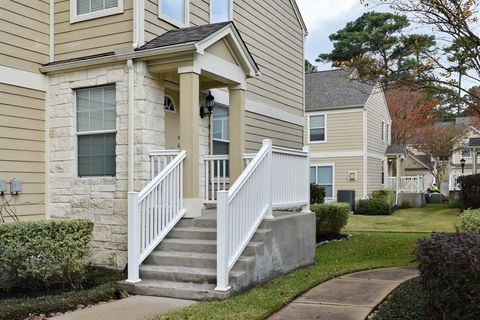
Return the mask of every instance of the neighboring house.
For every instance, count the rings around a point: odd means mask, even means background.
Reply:
[[[305,144],[310,147],[311,156],[310,181],[325,187],[327,200],[332,201],[336,200],[338,190],[354,190],[357,198],[366,198],[375,190],[383,188],[384,182],[384,169],[385,151],[390,143],[391,131],[391,120],[383,89],[355,80],[354,74],[343,70],[331,70],[306,74],[306,109]]]
[[[303,219],[304,223],[279,222],[302,228],[281,235],[290,249],[302,244],[291,256],[276,246],[272,257],[263,255],[260,273],[238,272],[237,268],[255,268],[252,259],[240,257],[245,247],[256,255],[260,247],[279,242],[259,239],[281,234],[264,231],[252,246],[249,242],[265,216],[272,219],[272,209],[303,206],[308,212],[308,152],[302,151],[304,126],[304,41],[306,29],[295,0],[265,1],[215,0],[112,0],[100,2],[91,0],[49,1],[34,0],[29,2],[9,1],[1,3],[2,33],[0,51],[0,133],[0,178],[16,177],[24,184],[14,203],[21,220],[33,218],[88,219],[95,222],[92,247],[92,263],[122,268],[129,260],[129,283],[139,282],[139,266],[142,262],[141,278],[178,280],[167,285],[157,282],[155,294],[190,297],[212,291],[212,287],[188,285],[183,293],[172,293],[173,288],[184,288],[182,282],[210,282],[212,274],[217,274],[217,289],[228,291],[229,273],[238,258],[243,263],[235,269],[234,290],[313,261],[314,236],[308,234],[314,216],[299,214],[288,219]],[[195,229],[196,222],[180,222],[184,226],[192,223],[191,229],[168,233],[182,217],[198,218],[206,213],[204,205],[218,203],[225,221],[209,222],[210,229]],[[179,243],[156,247],[167,234]],[[193,267],[204,266],[182,274],[187,254]],[[298,234],[312,238],[311,248],[299,239]],[[237,187],[232,192],[222,192],[235,182]],[[275,218],[262,228],[275,228]],[[251,163],[244,174],[245,162]],[[275,254],[289,258],[282,261]]]

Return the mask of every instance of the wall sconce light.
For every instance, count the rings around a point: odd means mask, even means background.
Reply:
[[[464,174],[465,164],[466,166],[466,161],[463,157],[460,161],[461,166],[462,170],[462,174]]]
[[[200,116],[202,119],[208,116],[209,117],[211,116],[214,108],[215,103],[215,99],[212,95],[210,91],[209,92],[209,93],[205,100],[205,104],[204,106],[200,106]]]

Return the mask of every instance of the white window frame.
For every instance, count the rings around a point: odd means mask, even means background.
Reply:
[[[158,0],[158,17],[162,20],[166,21],[170,24],[179,28],[184,28],[189,26],[190,22],[190,0],[182,0],[185,1],[185,23],[182,22],[174,19],[171,17],[164,14],[161,9],[162,8],[161,3],[164,0]]]
[[[172,113],[176,113],[177,111],[177,107],[175,101],[172,96],[171,96],[167,94],[165,94],[165,99],[170,99],[172,101],[174,110],[167,109],[167,107],[164,103],[164,111],[167,112]]]
[[[389,127],[391,127],[389,123],[386,123],[386,142],[389,143],[390,143],[390,136],[391,138],[390,132],[391,128]]]
[[[473,150],[469,148],[468,148],[469,142],[469,140],[468,139],[464,139],[461,144],[460,153],[460,159],[464,158],[465,159],[472,159],[473,157]],[[469,150],[470,152],[470,156],[466,157],[463,156],[463,151],[468,149]]]
[[[332,201],[336,199],[335,175],[335,164],[333,163],[325,163],[319,164],[311,163],[309,167],[309,171],[312,167],[318,168],[321,167],[331,167],[332,169],[332,197],[329,197],[325,196],[325,199]],[[318,169],[316,169],[316,177],[318,177]]]
[[[116,134],[118,131],[118,129],[107,130],[87,131],[78,132],[77,104],[77,90],[93,88],[98,87],[114,87],[116,92],[117,89],[115,84],[106,84],[104,85],[95,86],[87,87],[83,87],[73,88],[73,102],[74,112],[75,134],[75,140],[74,144],[75,154],[75,176],[79,179],[91,180],[94,179],[96,180],[101,179],[116,179],[116,174],[113,176],[102,176],[104,175],[96,176],[79,176],[78,167],[78,137],[81,136],[95,135],[106,134]],[[116,141],[116,148],[118,145]],[[116,127],[117,129],[117,122]],[[118,113],[117,116],[118,119]],[[118,166],[118,164],[115,165]]]
[[[384,142],[386,141],[386,136],[385,129],[386,125],[385,121],[382,120],[381,123],[381,141]]]
[[[84,14],[77,14],[77,0],[70,0],[70,23],[72,24],[78,22],[99,18],[112,15],[120,14],[124,12],[124,0],[118,0],[118,6],[114,8],[110,8]]]
[[[227,21],[233,21],[233,7],[234,5],[233,0],[229,0],[229,16]],[[212,2],[214,0],[210,0],[209,5],[209,19],[210,23],[218,23],[218,20],[217,22],[213,22],[212,18],[213,16],[212,7],[213,9]]]
[[[213,126],[214,120],[213,114],[211,118],[211,123],[210,127],[211,127],[210,133],[212,138],[211,139],[212,143],[212,147],[211,150],[213,155],[213,142],[215,141],[219,142],[228,143],[230,146],[230,139],[222,139],[214,138],[214,134],[213,129],[214,131],[214,124]],[[226,118],[227,119],[221,119],[222,123],[222,134],[223,136],[223,132],[224,124],[225,120],[226,120],[227,125],[229,126],[230,116],[230,115]],[[230,111],[229,106],[222,106],[218,108],[224,108],[229,110],[227,111]],[[230,132],[230,128],[229,128],[229,132]]]
[[[308,130],[307,135],[308,133],[308,143],[311,144],[322,144],[327,142],[327,123],[328,115],[325,113],[317,113],[315,114],[309,114],[308,117],[308,121],[307,126]],[[323,126],[324,132],[324,140],[320,141],[312,141],[311,138],[311,129],[312,129],[310,126],[311,121],[310,119],[311,117],[315,117],[318,116],[323,116],[324,118],[324,128]],[[318,128],[313,128],[314,129],[320,129],[320,127]]]

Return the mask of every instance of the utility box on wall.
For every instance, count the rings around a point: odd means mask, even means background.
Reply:
[[[353,212],[355,211],[355,191],[353,190],[338,190],[337,193],[337,202],[342,203],[348,203],[350,207],[350,211]]]
[[[10,182],[10,193],[15,194],[17,194],[21,192],[22,187],[22,183],[19,179],[15,178],[13,178]]]

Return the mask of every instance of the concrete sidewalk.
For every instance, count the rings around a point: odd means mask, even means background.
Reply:
[[[96,305],[92,307],[79,310],[51,318],[55,320],[128,320],[143,320],[149,317],[188,306],[195,303],[195,301],[174,299],[157,297],[141,296],[130,296],[130,297],[112,302]]]
[[[389,268],[365,271],[346,275],[323,283],[312,289],[295,300],[270,318],[271,320],[288,319],[303,320],[301,319],[338,320],[364,320],[371,311],[374,308],[380,303],[397,287],[402,283],[407,280],[418,276],[417,268],[409,267],[403,268]]]

